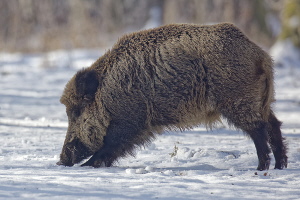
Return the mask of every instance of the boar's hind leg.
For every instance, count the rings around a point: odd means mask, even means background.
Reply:
[[[139,132],[138,128],[134,125],[127,122],[123,120],[113,120],[110,124],[107,130],[107,134],[104,138],[104,146],[98,151],[85,163],[81,166],[106,167],[110,167],[118,158],[126,156],[128,154],[132,154],[133,149],[136,144],[135,141],[138,136]]]
[[[276,163],[275,164],[275,169],[282,169],[287,167],[287,161],[286,150],[286,146],[284,142],[284,138],[282,136],[280,128],[281,124],[280,120],[279,122],[278,120],[273,113],[274,112],[271,112],[268,122],[268,128],[269,142],[275,158]]]
[[[254,126],[252,129],[248,130],[243,130],[248,134],[249,134],[253,141],[255,145],[259,162],[257,169],[258,170],[262,171],[263,170],[267,170],[269,169],[270,161],[270,156],[269,158],[270,150],[268,144],[267,127],[267,123],[263,122],[264,121],[261,121],[257,122],[253,122]]]
[[[253,119],[249,121],[252,117],[251,116],[251,111],[247,112],[240,112],[241,109],[235,108],[231,108],[231,112],[230,110],[224,111],[222,112],[224,117],[227,118],[228,122],[236,127],[241,129],[250,136],[254,143],[256,148],[259,163],[257,169],[258,170],[265,170],[269,169],[270,162],[270,158],[269,156],[270,150],[268,144],[268,142],[267,123],[260,119],[253,121]]]

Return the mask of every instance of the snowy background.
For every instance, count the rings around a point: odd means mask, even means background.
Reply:
[[[187,132],[168,132],[160,136],[149,146],[137,150],[136,157],[128,157],[119,161],[115,167],[94,169],[89,167],[65,167],[56,165],[64,140],[68,123],[64,106],[58,102],[66,83],[80,68],[89,66],[105,51],[101,50],[88,50],[58,51],[42,54],[0,54],[0,199],[168,199],[172,200],[183,199],[300,199],[300,99],[300,52],[287,41],[275,44],[270,51],[276,63],[276,95],[277,101],[274,105],[277,117],[283,122],[282,131],[287,140],[289,149],[288,155],[289,159],[288,168],[283,170],[273,170],[274,164],[273,158],[270,171],[256,171],[257,159],[254,143],[241,132],[232,130],[225,124],[212,131],[208,131],[201,126]]]

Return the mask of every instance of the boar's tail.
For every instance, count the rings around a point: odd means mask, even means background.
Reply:
[[[263,83],[262,85],[264,85],[262,92],[262,116],[265,121],[267,121],[269,117],[271,110],[271,103],[275,101],[274,94],[274,82],[273,67],[273,63],[272,59],[268,56],[265,56],[262,62],[260,67],[262,67],[263,71],[263,75],[261,76]]]

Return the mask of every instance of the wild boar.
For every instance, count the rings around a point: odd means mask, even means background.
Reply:
[[[230,124],[244,132],[251,137],[256,147],[258,158],[258,170],[268,170],[270,163],[270,148],[275,156],[275,169],[281,169],[287,166],[286,145],[280,129],[281,123],[275,116],[270,105],[274,102],[273,63],[269,55],[245,36],[237,27],[228,23],[221,24],[200,26],[193,24],[171,24],[148,30],[128,34],[120,38],[118,42],[91,66],[80,71],[68,82],[61,98],[61,103],[65,104],[69,123],[65,140],[60,157],[59,165],[72,166],[91,156],[93,156],[81,166],[109,167],[118,159],[129,154],[133,156],[135,147],[147,144],[153,140],[157,134],[161,133],[165,130],[184,130],[202,124],[212,127],[214,123],[220,121],[221,116]]]

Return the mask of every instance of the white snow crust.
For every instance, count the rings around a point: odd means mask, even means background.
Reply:
[[[261,172],[256,170],[257,164],[257,157],[253,142],[240,131],[232,130],[225,124],[211,131],[201,126],[185,132],[167,132],[158,137],[154,142],[145,148],[137,149],[135,157],[129,157],[122,159],[113,167],[108,168],[74,167],[56,166],[64,140],[68,124],[64,106],[60,104],[59,99],[66,83],[80,68],[89,66],[104,52],[101,50],[78,50],[74,51],[57,51],[46,54],[16,54],[0,53],[0,60],[0,199],[49,199],[53,200],[70,199],[112,199],[116,200],[135,199],[164,199],[175,200],[198,199],[265,199],[300,199],[300,76],[300,60],[291,61],[281,57],[282,53],[275,53],[274,60],[280,61],[280,66],[275,68],[276,74],[276,94],[277,102],[273,105],[277,116],[283,122],[282,131],[287,140],[289,149],[288,155],[289,159],[288,168],[283,170],[274,170],[274,159],[272,159],[270,170]],[[294,49],[278,44],[272,52],[277,52],[283,48],[286,55],[294,55]]]

